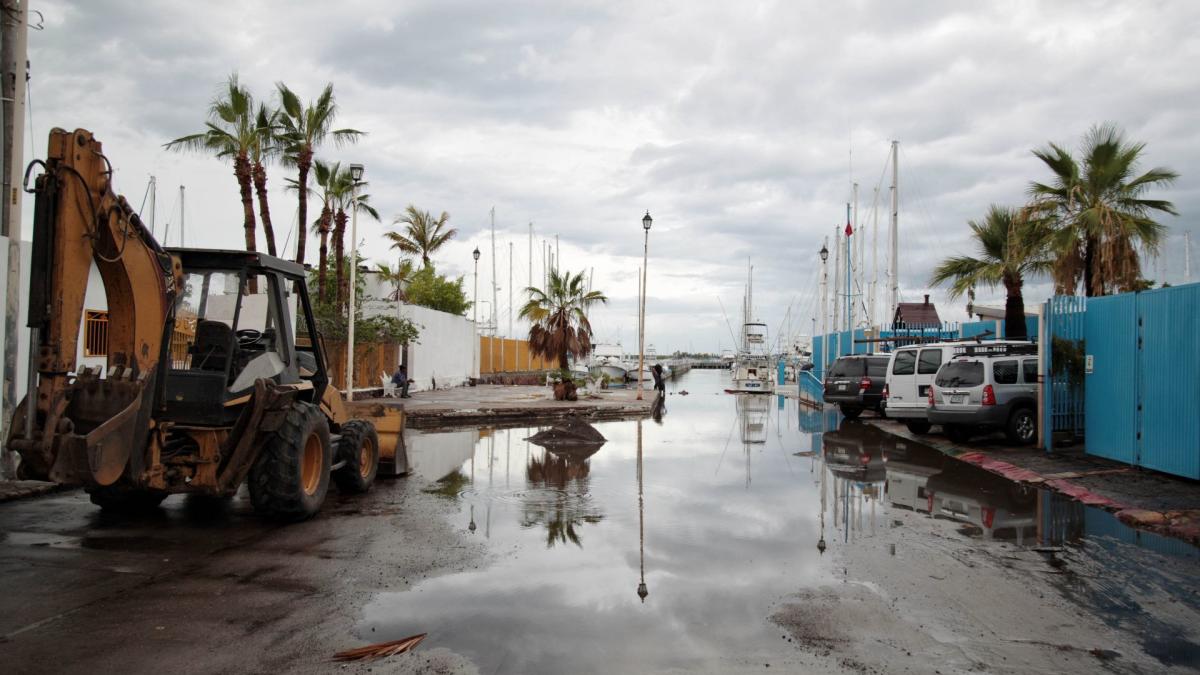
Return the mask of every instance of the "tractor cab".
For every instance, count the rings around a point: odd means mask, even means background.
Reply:
[[[162,388],[160,404],[166,419],[182,424],[224,426],[236,421],[243,403],[248,400],[258,379],[267,379],[279,384],[312,383],[303,400],[317,402],[329,381],[308,295],[303,266],[257,252],[172,248],[166,249],[182,265],[182,288],[176,298],[169,339],[164,341],[166,352],[160,362]]]

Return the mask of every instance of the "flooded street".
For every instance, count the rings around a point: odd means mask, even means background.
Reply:
[[[693,371],[672,384],[659,419],[597,423],[605,442],[545,448],[526,440],[544,428],[476,429],[408,435],[415,476],[380,483],[363,499],[332,495],[320,517],[282,528],[256,518],[244,494],[217,509],[174,496],[155,514],[139,517],[101,514],[77,491],[0,505],[0,657],[7,672],[368,672],[600,673],[607,672],[1187,672],[1200,668],[1200,553],[1182,542],[1126,528],[1109,514],[1047,492],[1025,488],[864,424],[800,408],[793,399],[722,394],[726,371]],[[328,660],[336,650],[428,632],[417,652],[362,666],[337,666]]]
[[[1187,545],[1128,529],[1106,514],[1045,492],[1024,488],[928,449],[897,440],[861,423],[840,423],[836,414],[811,412],[782,397],[719,394],[726,372],[695,371],[676,384],[660,421],[597,423],[607,443],[577,450],[548,450],[526,440],[538,429],[503,429],[420,435],[409,443],[417,473],[438,482],[430,491],[458,506],[454,524],[466,535],[487,542],[489,556],[478,569],[430,580],[407,592],[380,595],[365,608],[362,630],[391,637],[429,630],[432,642],[468,657],[483,672],[604,672],[719,671],[766,667],[870,670],[901,662],[919,672],[936,663],[953,670],[1016,670],[1043,665],[1070,670],[1196,667],[1197,551]],[[940,612],[933,598],[949,604]]]

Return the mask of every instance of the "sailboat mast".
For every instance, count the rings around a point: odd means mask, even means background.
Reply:
[[[492,319],[491,323],[492,329],[492,335],[495,336],[497,332],[497,308],[496,261],[495,234],[494,219],[495,209],[493,206],[491,212],[491,238],[492,260],[492,289],[493,293],[492,308]]]
[[[898,141],[892,141],[892,165],[891,208],[891,220],[889,237],[890,249],[889,278],[891,284],[890,313],[894,317],[899,302],[898,285],[898,188]]]

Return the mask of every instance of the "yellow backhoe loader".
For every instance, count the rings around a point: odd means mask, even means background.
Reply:
[[[46,161],[34,162],[26,173],[26,189],[35,195],[29,315],[32,343],[29,391],[8,425],[7,447],[21,454],[20,477],[82,485],[101,508],[128,509],[155,507],[172,492],[230,497],[246,481],[254,508],[264,516],[284,520],[304,520],[320,510],[332,478],[342,492],[366,492],[379,474],[403,474],[408,470],[402,439],[403,413],[376,406],[367,419],[353,419],[340,393],[330,385],[322,341],[314,323],[303,266],[261,253],[160,247],[124,198],[112,192],[112,168],[90,131],[53,129]],[[109,311],[107,368],[77,368],[76,355],[90,265],[95,262],[103,282]],[[29,175],[40,166],[33,189],[28,188]]]

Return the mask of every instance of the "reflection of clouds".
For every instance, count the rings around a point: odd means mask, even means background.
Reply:
[[[477,482],[466,495],[491,505],[491,548],[500,554],[486,569],[426,580],[410,592],[379,596],[365,608],[366,630],[386,638],[430,630],[432,644],[465,653],[484,671],[561,672],[567,662],[571,671],[638,672],[668,668],[718,670],[723,658],[779,648],[779,635],[768,621],[773,600],[824,574],[818,566],[818,488],[806,466],[800,467],[790,453],[809,444],[794,421],[778,423],[771,412],[769,442],[753,447],[754,487],[745,489],[743,465],[728,459],[718,472],[719,455],[736,414],[733,396],[705,396],[689,381],[693,396],[675,400],[662,425],[643,423],[644,575],[649,594],[644,605],[635,591],[640,575],[636,422],[606,422],[595,425],[610,441],[583,463],[534,448],[528,455],[513,453],[512,491],[500,490],[508,477],[499,458],[493,488],[480,468],[488,462],[486,442],[476,449]],[[571,522],[585,546],[559,545],[547,550],[547,535],[564,544],[562,533],[549,529],[561,516],[561,523]],[[531,430],[497,431],[496,447],[504,446],[506,432],[523,439]],[[735,437],[729,452],[740,454],[741,446]],[[463,502],[461,522],[467,521],[468,505]],[[599,522],[587,523],[584,516],[603,516]]]

